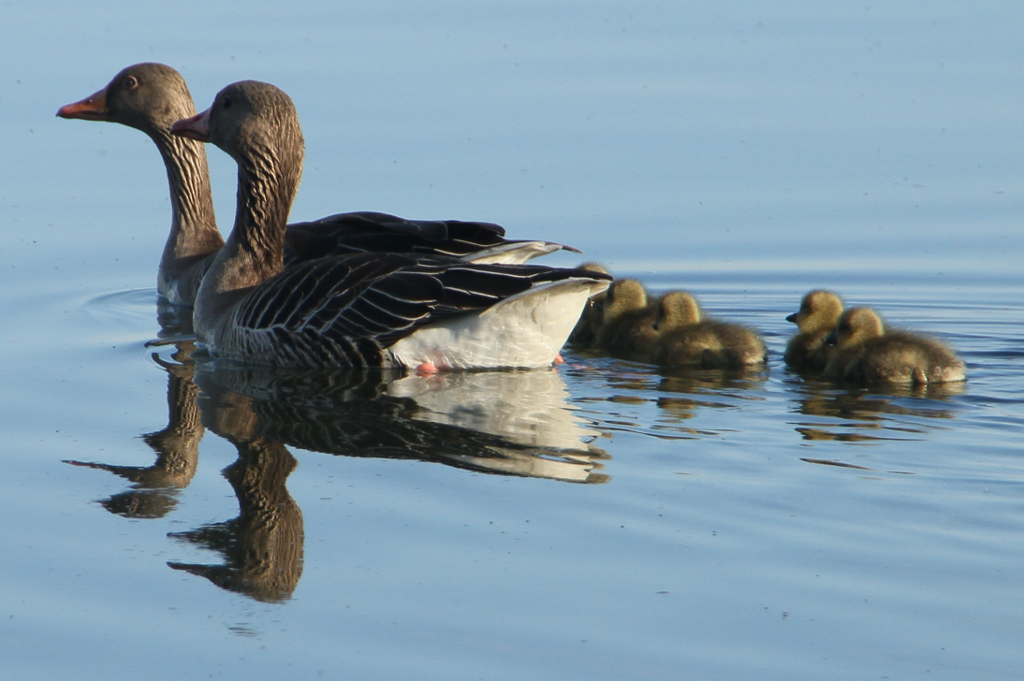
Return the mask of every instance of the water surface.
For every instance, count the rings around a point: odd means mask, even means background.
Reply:
[[[4,6],[0,143],[8,167],[0,194],[0,341],[4,444],[0,449],[0,678],[218,678],[679,679],[1016,679],[1022,666],[1024,303],[1019,45],[1024,13],[1012,2],[893,4],[452,3],[314,5],[297,11],[258,3],[243,15],[206,5],[69,7],[48,2]],[[126,127],[54,119],[56,108],[99,89],[120,68],[147,59],[181,69],[202,108],[225,83],[245,77],[273,82],[293,95],[303,122],[308,158],[294,220],[358,209],[500,222],[512,235],[566,242],[657,291],[686,287],[713,313],[758,327],[770,347],[766,372],[668,371],[575,349],[556,370],[426,378],[316,372],[283,375],[189,360],[190,346],[145,346],[180,329],[157,305],[153,281],[169,218],[164,173],[148,139]],[[800,295],[822,285],[955,346],[969,366],[965,386],[923,391],[850,389],[800,377],[780,362]],[[232,221],[234,168],[221,152],[209,151],[221,226]]]

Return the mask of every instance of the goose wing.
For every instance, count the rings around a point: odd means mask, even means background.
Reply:
[[[479,262],[521,263],[531,258],[562,249],[577,250],[554,242],[504,239],[505,231],[500,225],[485,222],[408,220],[397,216],[375,212],[353,212],[333,215],[316,221],[290,224],[286,234],[286,260],[289,264],[331,255],[366,253],[403,253],[454,257]]]
[[[486,310],[502,301],[538,286],[582,277],[591,281],[607,277],[583,270],[523,265],[478,264],[454,258],[421,257],[392,253],[367,253],[310,260],[289,268],[248,293],[235,309],[233,329],[237,340],[276,363],[303,366],[337,365],[350,366],[372,366],[384,364],[383,350],[425,326],[456,317]]]

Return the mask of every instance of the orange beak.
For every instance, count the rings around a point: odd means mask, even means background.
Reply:
[[[210,109],[208,109],[190,118],[180,120],[174,123],[170,129],[171,134],[189,138],[204,142],[210,142]]]
[[[106,100],[106,87],[90,96],[77,102],[63,106],[58,111],[56,115],[63,118],[99,121],[111,121],[111,113],[107,107]]]

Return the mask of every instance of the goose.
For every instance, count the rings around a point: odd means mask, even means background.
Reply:
[[[786,317],[786,321],[797,324],[798,332],[788,341],[783,360],[790,366],[797,370],[819,372],[823,370],[828,362],[833,346],[826,343],[826,339],[835,329],[837,321],[843,310],[843,303],[839,296],[829,290],[817,289],[807,293],[802,299],[799,311]]]
[[[60,108],[56,115],[62,118],[114,122],[141,130],[153,140],[163,159],[167,173],[172,210],[171,229],[160,262],[157,285],[158,294],[174,304],[192,306],[202,278],[224,242],[216,226],[205,147],[194,139],[169,134],[172,123],[196,114],[193,99],[181,74],[165,64],[139,63],[121,70],[104,88],[86,98]],[[506,241],[504,228],[490,223],[454,221],[416,221],[376,212],[339,213],[319,220],[289,225],[285,241],[285,258],[288,263],[334,254],[383,251],[449,255],[477,262],[519,263],[561,249],[579,252],[574,248],[544,241]]]
[[[214,259],[197,292],[193,317],[196,334],[212,355],[248,363],[284,367],[351,366],[412,367],[429,372],[445,369],[531,368],[552,365],[588,298],[608,288],[610,276],[579,269],[469,262],[448,256],[407,253],[361,253],[323,257],[283,267],[286,220],[301,177],[304,141],[293,102],[283,91],[267,83],[243,80],[220,90],[209,110],[171,125],[172,134],[215,143],[238,163],[237,209],[232,232]]]
[[[844,311],[838,320],[835,332],[830,338],[836,346],[824,372],[827,378],[861,384],[884,383],[924,384],[962,381],[966,379],[965,365],[952,350],[936,340],[901,330],[886,330],[879,315],[871,308],[855,307]]]
[[[766,346],[754,330],[744,325],[712,319],[702,318],[699,306],[691,295],[680,290],[664,293],[659,304],[658,335],[653,352],[653,360],[663,366],[676,366],[695,365],[707,368],[739,368],[763,364],[766,359]]]

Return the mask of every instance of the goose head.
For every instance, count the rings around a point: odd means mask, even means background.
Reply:
[[[173,134],[215,144],[242,165],[264,166],[269,165],[281,169],[297,168],[301,172],[304,143],[296,111],[290,97],[274,85],[257,81],[240,81],[227,86],[217,94],[212,106],[203,112],[187,119],[176,122],[170,129]]]
[[[181,74],[171,67],[156,63],[139,63],[123,69],[102,89],[80,101],[66,105],[57,111],[57,115],[62,118],[114,122],[138,129],[151,135],[157,133],[166,135],[174,122],[195,114],[193,99]]]
[[[786,317],[787,321],[797,324],[799,331],[804,332],[823,331],[834,328],[843,310],[842,300],[833,292],[825,290],[812,290],[803,297],[799,311]]]

